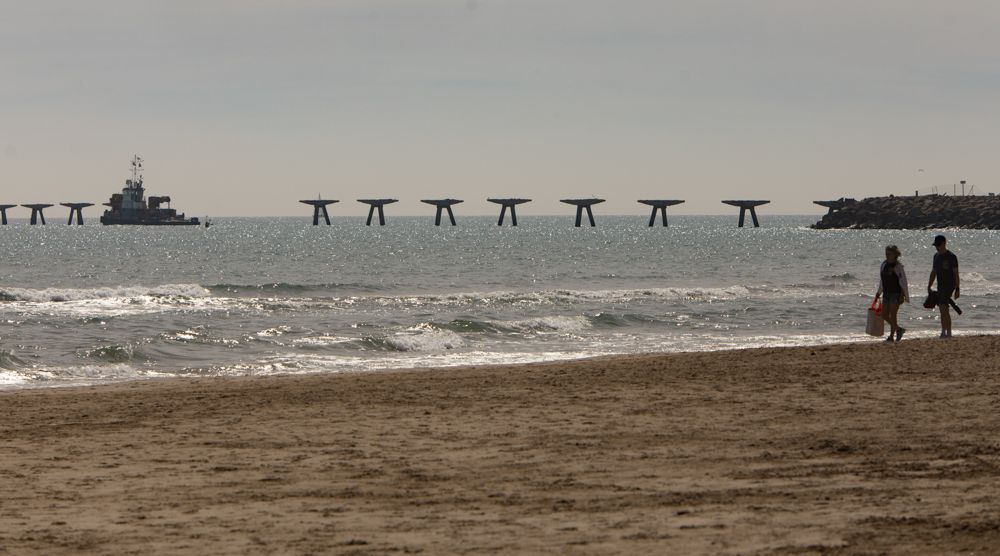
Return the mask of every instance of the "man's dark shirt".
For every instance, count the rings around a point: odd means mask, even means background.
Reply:
[[[958,261],[956,256],[951,252],[946,250],[945,253],[935,253],[933,260],[933,269],[936,274],[937,283],[939,292],[953,292],[956,286],[954,274],[954,270],[958,268]]]

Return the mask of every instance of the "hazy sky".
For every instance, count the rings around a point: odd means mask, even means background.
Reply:
[[[536,200],[518,210],[524,214],[572,214],[558,199],[593,195],[609,199],[598,213],[647,214],[638,198],[686,198],[672,213],[736,213],[718,202],[727,198],[768,198],[774,202],[760,213],[821,213],[811,200],[905,193],[967,179],[981,191],[1000,191],[1000,4],[992,1],[846,0],[660,1],[534,0],[87,0],[0,0],[0,203],[82,201],[103,202],[123,185],[132,153],[145,157],[148,193],[172,195],[175,207],[194,215],[308,215],[298,198],[336,198],[335,214],[365,214],[359,197],[398,197],[389,214],[431,214],[420,198],[464,197],[458,215],[495,213],[486,196],[527,196]]]

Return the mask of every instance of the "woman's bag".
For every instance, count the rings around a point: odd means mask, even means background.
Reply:
[[[882,315],[882,305],[879,298],[876,296],[868,310],[867,316],[866,333],[873,336],[882,336],[884,333],[884,321]]]

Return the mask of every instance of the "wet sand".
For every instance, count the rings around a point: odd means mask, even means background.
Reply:
[[[487,553],[619,554],[931,554],[996,551],[1000,536],[1000,337],[964,337],[951,339],[693,354],[649,355],[518,366],[324,376],[163,380],[95,387],[0,392],[0,554]]]

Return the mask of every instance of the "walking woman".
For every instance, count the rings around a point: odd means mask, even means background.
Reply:
[[[899,260],[901,253],[896,245],[888,245],[885,250],[885,261],[881,264],[880,273],[880,281],[875,297],[883,296],[883,319],[890,324],[890,332],[885,342],[900,341],[906,330],[898,325],[898,313],[900,305],[905,302],[909,301],[908,284],[903,264]]]

